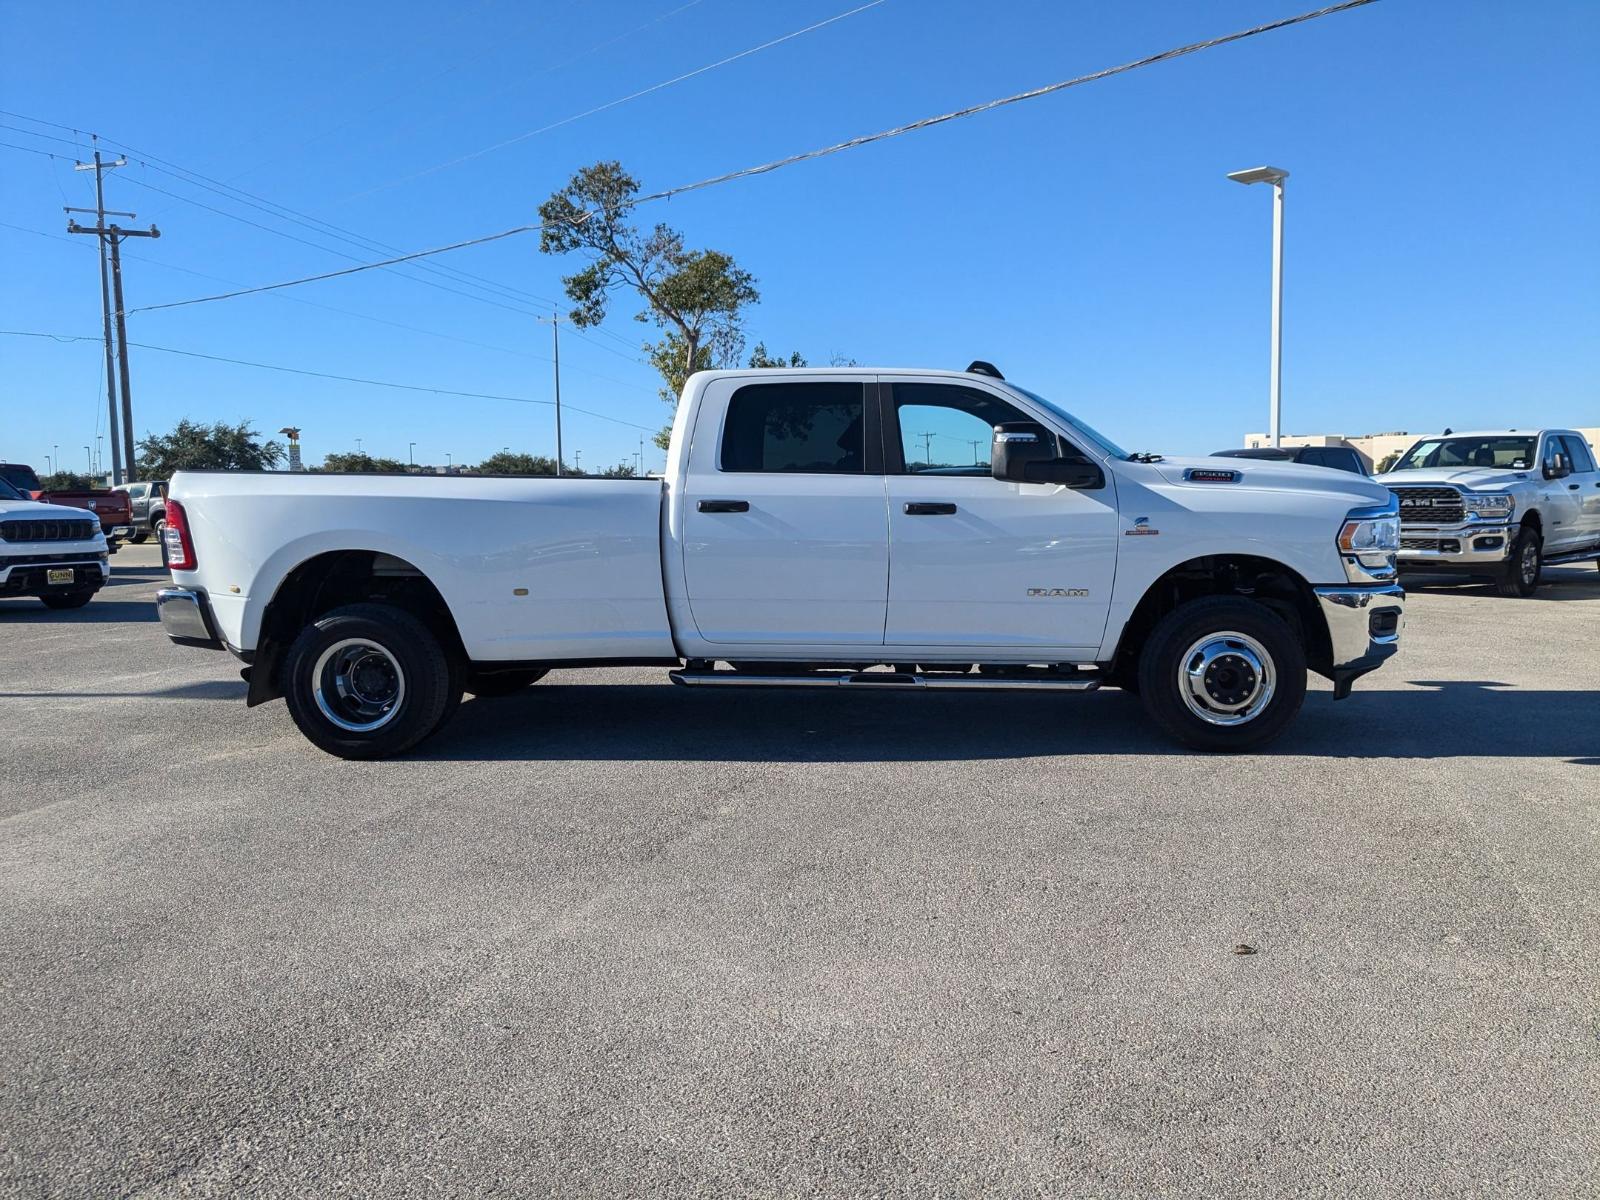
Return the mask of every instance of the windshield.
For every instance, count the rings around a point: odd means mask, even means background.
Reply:
[[[1516,470],[1529,470],[1535,462],[1536,436],[1466,436],[1428,439],[1420,442],[1404,455],[1391,469],[1397,471],[1438,467],[1489,468]]]
[[[0,475],[0,499],[11,499],[15,500],[26,499],[22,494]]]
[[[1041,396],[1029,390],[1008,382],[1007,386],[1042,406],[1090,439],[1103,452],[1117,459],[1126,460],[1130,457],[1129,453],[1078,418],[1064,409]]]

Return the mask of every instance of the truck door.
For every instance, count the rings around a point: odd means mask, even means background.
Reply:
[[[992,478],[989,462],[993,425],[1041,420],[985,388],[953,383],[893,382],[885,417],[891,563],[886,644],[1060,651],[1097,648],[1102,640],[1110,602],[1118,539],[1116,500],[1110,478],[1097,490],[1076,490],[1053,484],[1016,484]]]
[[[1576,550],[1589,540],[1584,531],[1585,518],[1582,505],[1580,476],[1573,470],[1574,466],[1563,438],[1556,435],[1546,435],[1541,456],[1541,473],[1540,504],[1544,511],[1543,532],[1544,552],[1547,557]],[[1551,479],[1546,473],[1564,469],[1566,473]]]
[[[1579,510],[1577,515],[1579,539],[1585,546],[1600,543],[1600,475],[1590,448],[1581,435],[1567,434],[1564,438],[1572,473],[1565,481],[1569,491],[1577,498]]]
[[[687,597],[695,626],[705,641],[730,644],[881,645],[887,600],[888,542],[881,439],[871,377],[759,382],[738,377],[714,382],[703,396],[683,483],[681,548]]]

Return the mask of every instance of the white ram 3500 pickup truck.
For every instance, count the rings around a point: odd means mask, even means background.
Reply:
[[[481,696],[516,691],[555,667],[670,665],[675,683],[698,686],[1085,691],[1107,684],[1138,691],[1155,721],[1186,744],[1204,749],[1244,749],[1278,734],[1302,705],[1308,667],[1333,680],[1337,697],[1398,649],[1404,593],[1394,582],[1398,516],[1388,490],[1344,471],[1266,461],[1172,460],[1128,454],[1065,411],[976,362],[966,373],[848,368],[705,372],[691,377],[678,406],[665,480],[180,472],[171,480],[165,539],[175,586],[159,593],[160,618],[175,641],[230,649],[247,663],[249,705],[283,696],[303,734],[329,753],[362,759],[401,753],[439,728],[466,691]]]
[[[1537,591],[1543,566],[1600,560],[1600,477],[1591,448],[1581,434],[1568,429],[1441,434],[1418,439],[1377,482],[1387,485],[1398,499],[1401,523],[1398,565],[1404,570],[1458,572],[1492,577],[1500,595],[1525,598]]]

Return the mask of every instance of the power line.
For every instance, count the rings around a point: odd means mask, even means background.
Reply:
[[[1054,93],[1075,86],[1104,79],[1150,65],[1371,4],[1376,0],[1348,0],[1334,5],[1201,42],[1193,43],[1100,71],[1004,97],[813,150],[646,195],[635,201],[635,205],[669,198],[738,179],[768,173],[796,163],[811,160]],[[542,229],[543,223],[518,226],[492,234],[337,271],[239,290],[131,310],[138,312],[186,306],[316,282],[490,242]]]
[[[365,190],[346,198],[356,199],[436,173],[628,103],[820,29],[881,5],[888,0],[869,0],[859,6],[666,80],[524,133],[404,177]]]
[[[259,362],[151,344],[127,342],[129,346],[147,350],[229,364],[336,381],[436,395],[552,406],[555,401],[516,396],[472,392],[377,380]],[[101,340],[97,337],[58,334],[34,331],[0,330],[0,336],[32,337],[66,343]],[[628,427],[653,433],[656,429],[563,402],[563,408]]]
[[[1344,2],[1208,40],[1189,44],[1106,69],[916,121],[872,134],[859,136],[830,146],[785,157],[757,166],[738,170],[644,196],[637,203],[664,199],[739,179],[770,172],[799,162],[808,161],[1036,98],[1194,53],[1367,5],[1376,0],[1344,0]]]

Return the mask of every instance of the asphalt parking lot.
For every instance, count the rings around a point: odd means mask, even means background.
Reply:
[[[1476,584],[1414,590],[1403,654],[1337,706],[1320,680],[1293,730],[1267,754],[1197,757],[1155,739],[1130,696],[903,697],[682,691],[657,670],[561,672],[514,699],[473,701],[412,759],[366,765],[327,758],[302,741],[279,703],[247,712],[234,660],[168,644],[149,601],[164,577],[149,545],[116,555],[114,584],[78,613],[0,600],[0,1190],[18,1196],[562,1195],[1595,1196],[1600,1184],[1600,571],[1559,568],[1536,600],[1502,600]]]

